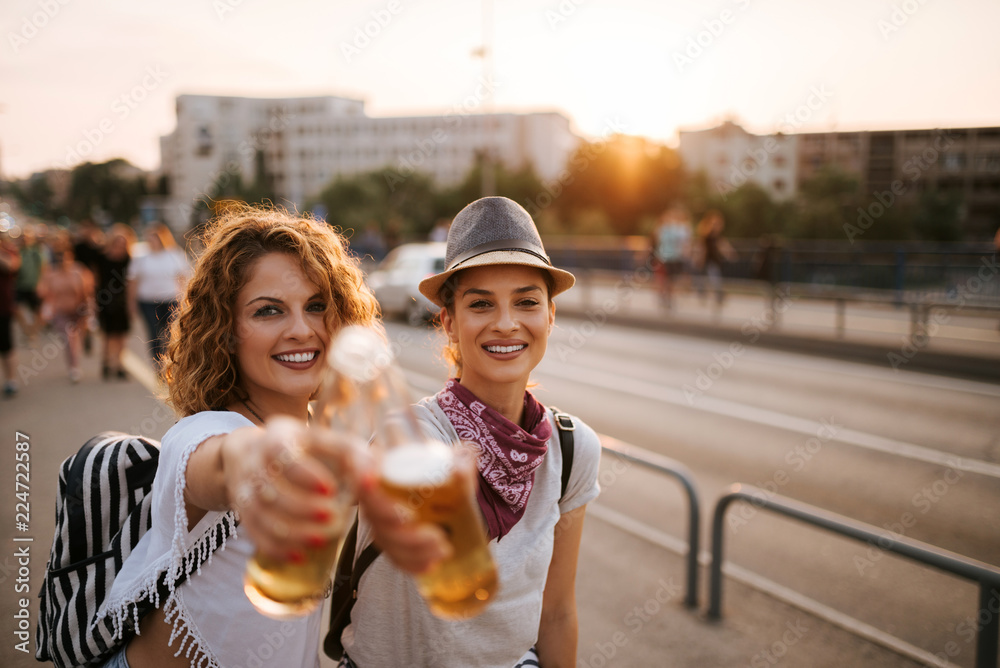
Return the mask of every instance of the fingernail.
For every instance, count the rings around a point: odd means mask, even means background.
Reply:
[[[288,560],[296,564],[300,565],[306,562],[305,556],[301,552],[297,551],[291,551],[288,556]]]
[[[330,486],[323,482],[317,482],[315,486],[316,491],[321,494],[325,496],[333,496],[333,490]]]
[[[375,475],[372,473],[366,473],[361,480],[361,486],[367,491],[374,489],[377,483]]]
[[[314,534],[307,537],[307,541],[308,545],[313,548],[316,549],[320,548],[326,545],[326,540],[320,536]]]
[[[330,521],[332,517],[332,513],[328,510],[322,508],[315,511],[314,516],[315,520],[321,523],[326,523]]]

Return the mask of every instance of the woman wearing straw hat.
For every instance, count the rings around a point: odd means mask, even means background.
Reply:
[[[429,613],[411,579],[381,555],[362,578],[350,624],[342,635],[345,654],[341,666],[489,666],[499,668],[539,664],[547,668],[576,665],[577,633],[575,578],[585,505],[598,495],[599,439],[589,427],[573,417],[574,451],[567,490],[561,495],[562,455],[553,417],[528,391],[529,376],[544,356],[555,313],[554,297],[574,285],[574,275],[551,266],[530,215],[514,201],[497,196],[475,201],[460,212],[449,229],[445,271],[421,281],[420,292],[440,307],[441,324],[448,339],[445,354],[457,373],[440,392],[417,403],[418,416],[429,435],[444,442],[471,442],[478,446],[478,499],[489,534],[491,551],[499,569],[500,589],[495,599],[478,617],[458,622],[440,620]],[[371,540],[372,527],[363,516],[358,533],[358,552]]]

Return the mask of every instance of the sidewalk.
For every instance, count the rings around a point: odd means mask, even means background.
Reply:
[[[725,597],[726,618],[720,623],[708,623],[700,610],[690,611],[682,606],[683,561],[680,556],[622,531],[595,516],[586,522],[577,581],[580,634],[578,666],[715,667],[773,665],[782,657],[781,664],[812,668],[850,665],[912,667],[918,664],[728,578]],[[0,647],[0,666],[34,667],[34,631],[38,617],[38,593],[53,533],[54,501],[59,464],[92,435],[110,428],[160,438],[176,418],[136,376],[152,381],[142,341],[135,337],[129,341],[129,381],[102,382],[99,375],[99,349],[83,360],[83,381],[74,385],[68,380],[62,356],[52,357],[52,341],[19,350],[20,364],[25,366],[26,381],[17,397],[0,402],[0,424],[10,440],[16,431],[28,436],[31,446],[31,523],[28,532],[15,532],[13,501],[3,516],[2,532],[6,558],[0,555],[0,614],[7,639],[16,629],[20,593],[15,595],[14,563],[14,537],[30,537],[30,655],[17,651],[11,641]],[[0,483],[0,494],[13,499],[13,476],[9,474]],[[618,578],[623,554],[629,561],[629,580]],[[323,656],[322,666],[329,668],[336,664]]]
[[[556,299],[558,315],[579,318],[598,327],[606,322],[718,340],[734,344],[751,345],[859,361],[892,368],[924,371],[993,382],[1000,380],[1000,315],[942,309],[926,328],[930,336],[911,335],[911,311],[888,304],[853,302],[846,304],[841,330],[838,326],[837,305],[832,301],[790,298],[775,300],[745,291],[728,293],[720,309],[710,294],[704,302],[690,290],[676,290],[672,309],[660,304],[654,280],[637,273],[620,278],[580,276],[577,286]]]

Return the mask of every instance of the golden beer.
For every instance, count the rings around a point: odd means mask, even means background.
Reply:
[[[248,561],[244,579],[244,590],[247,597],[258,612],[276,619],[292,618],[308,614],[317,608],[325,597],[330,583],[330,575],[336,564],[339,546],[352,513],[353,491],[343,473],[342,466],[323,457],[317,457],[337,476],[338,484],[335,515],[327,529],[327,543],[318,547],[306,547],[301,551],[305,559],[300,563],[271,559],[258,553]]]
[[[380,486],[396,501],[414,513],[417,521],[434,523],[443,529],[453,549],[452,556],[425,573],[415,576],[416,586],[434,615],[453,620],[474,617],[485,608],[498,589],[497,570],[488,546],[486,533],[474,491],[467,488],[456,469],[453,449],[440,443],[395,446],[383,454]]]
[[[321,548],[308,548],[304,550],[305,560],[302,564],[270,559],[257,553],[248,563],[244,581],[244,589],[248,598],[258,611],[270,617],[280,619],[296,617],[310,613],[321,603],[326,594],[330,579],[330,574],[335,564],[339,545],[339,540],[334,540]]]

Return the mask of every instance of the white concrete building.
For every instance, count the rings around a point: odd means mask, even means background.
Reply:
[[[747,182],[757,183],[775,199],[787,199],[794,195],[797,185],[797,148],[799,139],[797,135],[755,135],[748,133],[740,126],[728,121],[721,125],[707,130],[679,132],[679,152],[686,170],[692,173],[704,171],[714,192],[724,197]]]
[[[337,176],[389,167],[402,179],[415,171],[427,173],[442,185],[460,182],[484,149],[510,169],[531,164],[542,180],[556,178],[580,139],[570,131],[568,118],[556,112],[473,114],[459,108],[440,116],[370,117],[365,114],[363,101],[330,96],[301,98],[266,99],[192,95],[177,97],[177,128],[169,135],[161,138],[161,170],[168,177],[170,193],[165,218],[176,231],[188,228],[195,201],[214,198],[217,183],[240,173],[245,184],[263,178],[275,195],[301,208]]]

